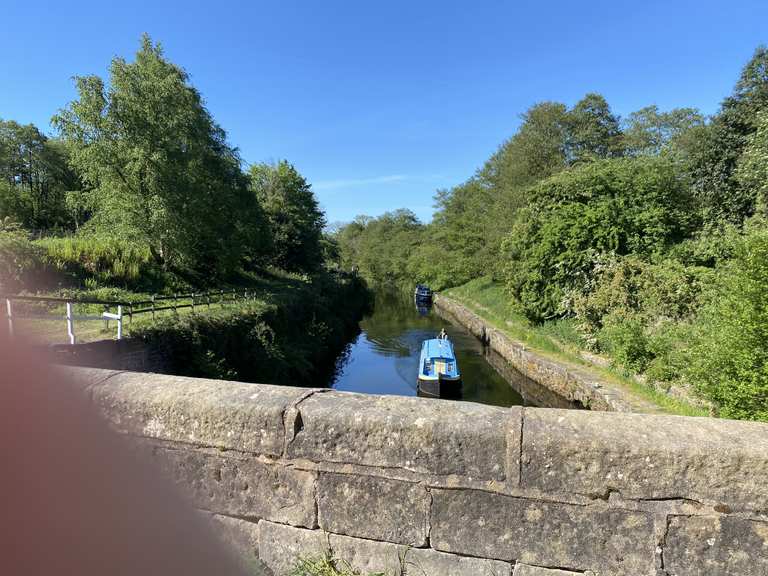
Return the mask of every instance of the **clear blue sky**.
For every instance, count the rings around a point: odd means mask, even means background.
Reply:
[[[162,43],[169,59],[186,68],[214,116],[249,163],[287,158],[310,180],[330,221],[348,220],[360,213],[375,215],[399,207],[410,207],[424,220],[430,219],[434,191],[466,180],[517,126],[520,113],[539,100],[558,100],[572,105],[587,91],[601,92],[621,116],[653,102],[664,109],[691,105],[711,114],[732,87],[741,68],[759,43],[768,43],[768,1],[547,1],[529,2],[465,0],[396,1],[340,0],[206,1],[50,2],[6,0],[0,9],[0,118],[34,123],[49,131],[49,117],[75,96],[71,75],[104,74],[114,55],[132,57],[143,31]]]

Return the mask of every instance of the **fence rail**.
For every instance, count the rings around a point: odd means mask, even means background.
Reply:
[[[157,295],[148,300],[132,301],[85,299],[6,294],[0,296],[6,302],[5,311],[9,335],[14,336],[14,322],[24,319],[66,320],[67,332],[70,344],[76,344],[75,322],[87,320],[104,320],[107,325],[110,320],[117,321],[117,339],[122,340],[124,323],[126,318],[130,324],[135,316],[151,314],[154,321],[157,313],[170,310],[176,311],[189,308],[193,311],[198,307],[209,308],[213,305],[222,305],[255,298],[254,290],[242,289],[231,289],[170,295]],[[43,314],[35,313],[17,314],[18,310],[13,306],[14,302],[65,304],[65,314]],[[104,311],[99,315],[77,315],[72,311],[76,305],[104,306]]]

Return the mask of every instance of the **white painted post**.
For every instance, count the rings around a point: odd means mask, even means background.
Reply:
[[[122,306],[118,304],[117,309],[117,316],[118,314],[117,323],[117,340],[122,340],[123,317],[122,310]]]
[[[7,316],[8,328],[9,336],[13,337],[14,333],[12,310],[11,298],[6,299],[7,309]]]
[[[75,345],[76,339],[74,332],[74,321],[72,311],[72,303],[68,302],[66,304],[66,309],[67,329],[70,342],[71,345]]]

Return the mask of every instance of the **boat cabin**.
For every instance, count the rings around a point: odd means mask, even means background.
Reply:
[[[448,338],[436,338],[423,341],[419,368],[418,383],[420,391],[427,395],[438,396],[453,395],[461,390],[461,377],[452,343]]]

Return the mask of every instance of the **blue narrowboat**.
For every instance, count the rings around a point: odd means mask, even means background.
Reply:
[[[436,397],[460,397],[462,384],[457,361],[452,342],[442,334],[440,338],[430,339],[424,341],[422,346],[419,366],[418,385],[420,395]]]
[[[416,300],[421,302],[428,301],[432,300],[432,293],[431,289],[427,286],[422,284],[418,284],[415,289],[414,294]]]

